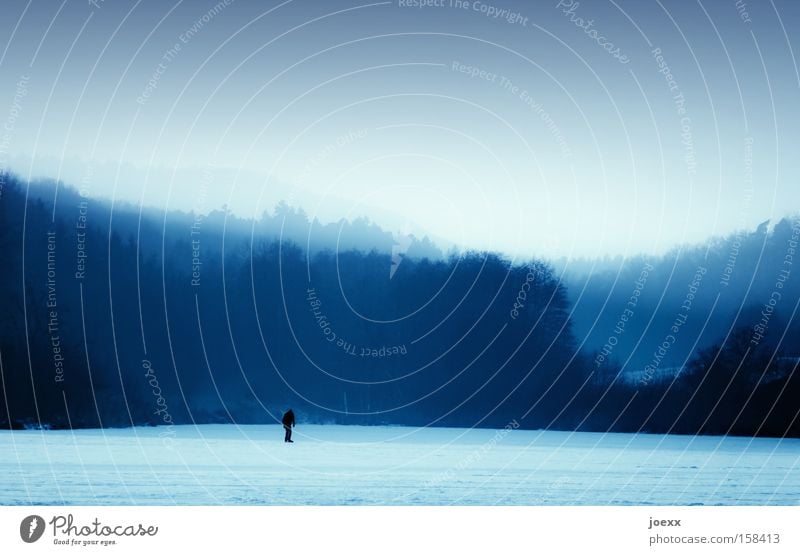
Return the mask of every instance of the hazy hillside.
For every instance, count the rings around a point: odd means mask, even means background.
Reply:
[[[371,424],[383,423],[464,426],[503,426],[513,419],[526,428],[774,435],[797,434],[798,276],[791,272],[800,225],[796,219],[700,246],[678,249],[663,258],[638,258],[621,262],[619,270],[564,277],[541,259],[515,266],[498,254],[473,252],[445,258],[427,241],[393,236],[364,221],[322,227],[284,205],[255,223],[217,211],[204,218],[86,200],[62,185],[54,210],[52,184],[36,183],[31,189],[5,174],[0,205],[0,244],[9,255],[0,278],[2,379],[6,393],[0,415],[3,426],[93,427],[198,422],[273,422],[276,413],[292,405],[305,421]]]

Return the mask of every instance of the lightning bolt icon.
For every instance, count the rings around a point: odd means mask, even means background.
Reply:
[[[29,539],[30,539],[35,531],[38,527],[38,518],[34,517],[31,521],[30,523],[29,534]]]
[[[399,233],[393,233],[394,244],[392,247],[390,273],[390,278],[391,280],[402,262],[414,239],[411,233],[410,227],[407,223]]]

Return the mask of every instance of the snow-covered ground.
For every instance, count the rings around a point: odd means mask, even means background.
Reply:
[[[295,444],[284,444],[281,426],[202,425],[173,427],[171,436],[162,437],[166,428],[147,428],[65,431],[2,431],[0,435],[0,504],[497,504],[679,504],[777,504],[792,505],[800,503],[800,440],[578,433],[543,431],[301,425],[295,430]]]

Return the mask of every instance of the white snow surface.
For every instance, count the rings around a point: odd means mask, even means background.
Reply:
[[[276,504],[281,505],[451,504],[462,505],[796,505],[800,499],[800,440],[793,439],[582,433],[556,431],[306,425],[296,427],[293,444],[284,443],[282,426],[199,425],[173,427],[165,440],[166,427],[64,431],[38,430],[0,432],[0,494],[1,504],[142,505]]]

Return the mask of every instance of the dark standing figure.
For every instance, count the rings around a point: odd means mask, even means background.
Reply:
[[[295,417],[292,409],[290,409],[282,416],[282,422],[285,432],[285,437],[284,441],[291,443],[294,441],[291,438],[292,433],[292,429],[295,425]]]

